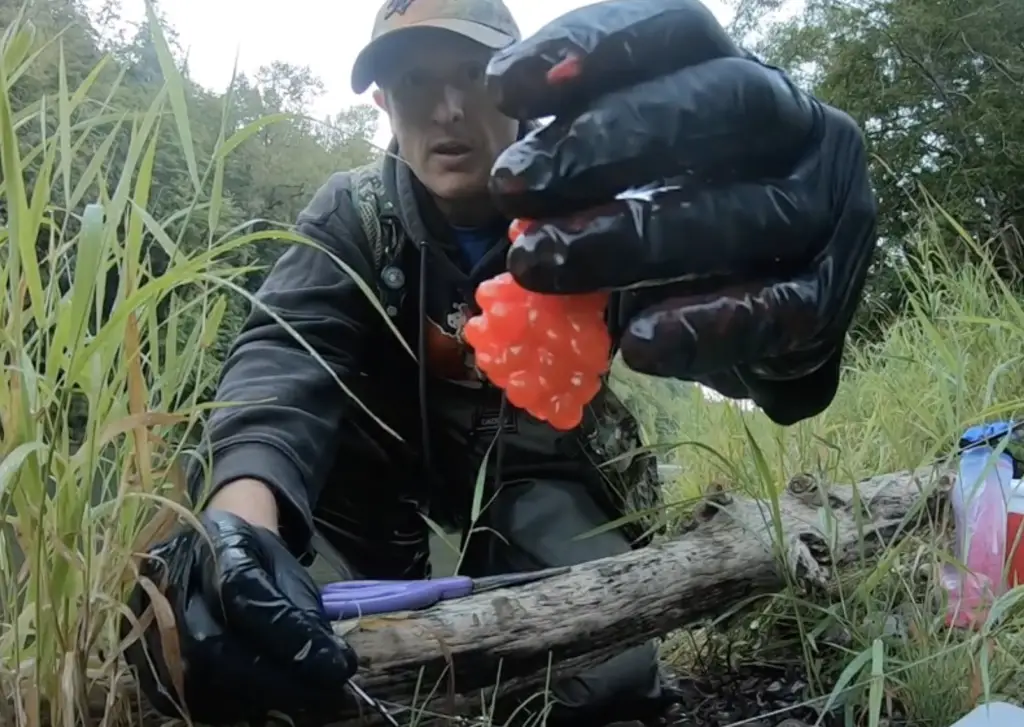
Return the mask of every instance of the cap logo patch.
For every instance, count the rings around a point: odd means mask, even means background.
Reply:
[[[415,0],[389,0],[389,1],[385,8],[384,18],[387,19],[394,15],[404,15],[414,1]]]

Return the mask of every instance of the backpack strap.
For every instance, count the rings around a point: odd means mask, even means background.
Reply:
[[[394,205],[387,197],[383,184],[381,162],[375,162],[351,171],[353,195],[363,230],[373,256],[376,287],[381,304],[391,318],[397,317],[405,296],[405,274],[397,264],[404,236]]]

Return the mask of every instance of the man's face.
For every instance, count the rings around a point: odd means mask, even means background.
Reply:
[[[451,202],[478,197],[486,190],[490,170],[498,155],[517,139],[518,123],[501,114],[487,96],[484,84],[485,70],[492,51],[469,39],[442,30],[420,29],[415,34],[410,33],[389,57],[388,67],[380,80],[384,105],[403,157],[417,177],[437,198]]]

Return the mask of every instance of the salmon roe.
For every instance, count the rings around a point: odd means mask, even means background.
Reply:
[[[474,350],[477,367],[497,386],[505,390],[509,402],[559,430],[568,431],[579,425],[583,417],[583,409],[599,392],[602,375],[608,371],[611,343],[605,321],[608,294],[550,295],[531,292],[518,285],[508,272],[481,283],[474,296],[482,313],[467,320],[464,332],[465,340]],[[510,229],[510,238],[514,240],[525,228],[525,223],[516,220]]]

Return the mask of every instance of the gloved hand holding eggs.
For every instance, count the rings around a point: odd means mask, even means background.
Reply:
[[[478,296],[485,315],[466,331],[483,371],[507,391],[510,400],[558,426],[577,419],[576,408],[596,391],[592,380],[607,369],[598,359],[606,343],[636,372],[700,382],[731,398],[752,398],[775,422],[791,423],[821,412],[834,397],[845,340],[875,248],[876,208],[861,131],[850,117],[802,92],[783,72],[764,64],[734,45],[716,19],[701,3],[685,0],[615,0],[575,10],[491,59],[487,81],[503,112],[520,120],[553,116],[555,120],[509,147],[492,167],[491,193],[506,216],[531,221],[516,238],[507,257],[511,277],[486,284]],[[596,333],[571,337],[586,352],[576,355],[557,334],[592,324],[606,300],[607,339]],[[546,351],[517,368],[520,339]],[[543,335],[553,336],[550,349],[537,343]]]

